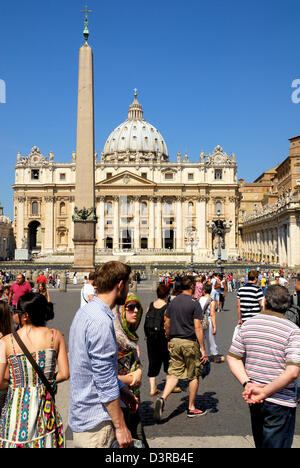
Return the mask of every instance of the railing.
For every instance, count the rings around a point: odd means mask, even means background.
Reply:
[[[156,248],[140,249],[107,249],[103,248],[105,249],[96,249],[96,254],[119,254],[117,253],[122,254],[134,255],[132,254],[139,255],[151,255],[155,254],[174,255],[174,254],[179,255],[189,255],[189,252],[179,252],[175,249],[166,249],[164,248],[160,249]]]

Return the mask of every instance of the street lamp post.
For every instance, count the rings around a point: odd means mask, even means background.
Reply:
[[[196,230],[194,230],[191,228],[186,230],[185,237],[184,239],[187,246],[190,245],[191,247],[191,256],[190,267],[191,271],[194,271],[194,247],[198,245],[199,241],[199,239],[200,238],[196,237]]]
[[[216,262],[221,273],[223,274],[223,270],[224,270],[223,266],[222,251],[222,241],[224,237],[227,230],[229,230],[232,226],[232,221],[229,222],[229,229],[228,228],[226,220],[222,220],[220,219],[221,213],[220,209],[219,211],[218,209],[217,214],[218,219],[216,221],[212,221],[210,226],[210,224],[208,220],[206,224],[208,228],[211,228],[212,234],[214,236],[218,236],[217,251],[217,258]]]

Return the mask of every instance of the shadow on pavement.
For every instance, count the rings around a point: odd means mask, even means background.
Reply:
[[[218,413],[219,411],[218,406],[219,400],[213,397],[217,393],[213,392],[206,392],[202,395],[198,395],[196,398],[196,407],[201,410],[206,411],[206,410],[210,413]],[[140,411],[142,422],[144,427],[151,426],[155,425],[157,423],[154,420],[154,400],[152,401],[143,401],[140,406]],[[162,425],[167,423],[174,418],[186,412],[188,407],[188,403],[189,397],[187,395],[180,399],[182,403],[167,417],[162,419],[160,423]],[[166,405],[166,411],[167,409],[168,401]]]

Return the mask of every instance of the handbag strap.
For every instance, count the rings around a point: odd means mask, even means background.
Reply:
[[[203,311],[203,315],[205,315],[207,310],[210,305],[212,301],[212,299],[210,298],[208,298],[207,301],[204,306]]]
[[[17,332],[16,331],[13,335],[13,336],[24,353],[34,369],[36,371],[44,385],[54,401],[55,401],[55,396],[54,391],[50,383],[46,377],[44,373],[31,354],[22,340]]]

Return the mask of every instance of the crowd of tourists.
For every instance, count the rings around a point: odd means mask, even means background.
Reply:
[[[229,369],[242,386],[241,396],[249,406],[253,433],[256,447],[291,447],[294,433],[297,402],[296,381],[300,371],[300,275],[295,277],[295,290],[291,296],[287,287],[293,278],[292,271],[286,278],[283,272],[248,270],[244,276],[237,278],[231,273],[224,274],[194,272],[160,275],[155,297],[144,311],[138,292],[129,292],[132,274],[130,267],[120,262],[108,262],[86,279],[80,293],[80,304],[70,328],[68,352],[64,337],[60,331],[46,325],[54,318],[54,308],[47,286],[50,278],[41,273],[36,284],[30,284],[22,274],[18,274],[13,284],[0,283],[0,448],[62,448],[66,446],[62,419],[55,403],[56,385],[70,378],[69,425],[73,432],[74,445],[78,448],[139,447],[149,448],[140,413],[142,379],[146,368],[149,381],[149,395],[154,398],[154,422],[160,424],[172,393],[182,392],[180,381],[188,380],[188,397],[187,418],[203,417],[208,411],[196,407],[199,380],[209,376],[211,365],[225,363],[225,358],[219,351],[217,342],[218,314],[222,314],[227,293],[236,293],[237,319],[232,342],[227,357]],[[147,359],[140,353],[138,328],[142,326],[147,343]],[[162,368],[167,379],[163,389],[158,389],[157,380]]]

